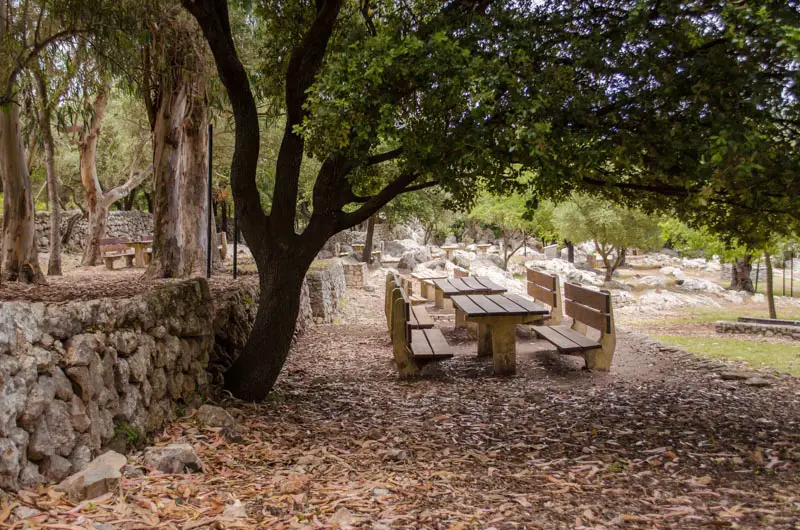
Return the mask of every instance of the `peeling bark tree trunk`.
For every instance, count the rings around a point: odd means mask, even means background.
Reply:
[[[23,149],[19,118],[19,106],[12,102],[0,109],[0,163],[2,167],[4,202],[2,254],[3,272],[7,279],[30,283],[46,283],[38,262],[38,254],[35,238],[35,223],[32,190]]]
[[[752,257],[749,253],[742,258],[737,259],[732,265],[731,289],[733,290],[751,292],[755,292],[755,291],[751,277],[752,265]]]
[[[51,127],[51,112],[46,82],[43,72],[37,67],[34,71],[37,84],[37,90],[39,97],[39,123],[45,149],[47,188],[48,199],[50,214],[50,235],[49,239],[50,249],[47,275],[52,276],[58,276],[62,274],[61,265],[61,213],[59,197],[59,185],[55,167],[54,142]]]
[[[154,229],[153,258],[145,276],[153,278],[185,277],[205,274],[208,243],[207,231],[208,201],[206,183],[208,168],[208,108],[204,93],[205,88],[202,81],[192,84],[181,78],[176,80],[173,89],[163,94],[154,127]],[[216,232],[212,230],[212,264],[218,264],[220,260],[214,259],[216,247]]]
[[[96,97],[93,107],[94,114],[89,129],[84,131],[79,142],[80,168],[81,178],[86,197],[89,224],[81,264],[85,266],[92,266],[97,265],[101,262],[100,249],[100,242],[105,238],[109,211],[111,205],[118,200],[126,196],[149,175],[149,170],[136,173],[137,156],[133,160],[129,178],[124,184],[104,193],[100,184],[96,168],[98,139],[108,100],[109,86],[104,86]]]
[[[182,257],[183,267],[182,276],[187,277],[195,274],[204,275],[206,268],[206,262],[209,245],[207,224],[209,209],[207,188],[208,164],[208,126],[207,105],[204,97],[196,95],[192,102],[188,115],[184,121],[181,151],[180,177],[179,182],[181,230],[182,234]],[[212,264],[218,263],[219,259],[214,259],[216,248],[216,232],[212,216],[212,240],[210,244],[212,252]],[[191,88],[194,94],[203,94],[204,88],[201,83]]]
[[[145,276],[155,278],[163,278],[180,277],[184,270],[180,248],[182,244],[180,216],[180,185],[182,125],[187,105],[187,91],[184,83],[178,83],[173,89],[162,94],[161,102],[156,119],[153,138],[154,148],[153,164],[154,168],[154,197],[153,201],[154,227],[153,256]]]

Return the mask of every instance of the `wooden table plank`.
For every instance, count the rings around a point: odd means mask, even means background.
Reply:
[[[479,306],[486,312],[487,316],[508,316],[508,312],[501,306],[491,301],[484,295],[470,295],[469,297],[475,304]]]
[[[465,278],[454,278],[449,280],[448,280],[451,286],[457,290],[458,290],[460,294],[468,294],[471,289],[468,285],[464,282]]]
[[[458,295],[451,298],[451,299],[455,307],[456,307],[463,312],[471,316],[479,316],[486,313],[481,307],[473,302],[468,295]]]
[[[473,277],[484,286],[485,290],[488,290],[497,293],[503,293],[507,291],[507,289],[497,284],[488,278],[479,276]]]
[[[536,313],[544,315],[545,314],[549,314],[549,310],[543,306],[539,305],[534,302],[523,297],[519,295],[511,293],[512,294],[507,293],[502,296],[518,305],[528,312]]]
[[[446,295],[456,295],[460,294],[460,291],[450,283],[450,280],[446,279],[434,279],[433,281],[436,288],[442,291]]]
[[[471,289],[480,290],[484,290],[485,288],[476,278],[467,276],[460,279]]]
[[[510,315],[524,315],[529,313],[529,311],[513,301],[505,295],[486,295],[487,299],[501,307]]]

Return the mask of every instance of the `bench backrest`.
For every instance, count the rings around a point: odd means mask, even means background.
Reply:
[[[125,244],[125,240],[121,238],[105,238],[99,240],[99,250],[101,254],[111,252],[117,252],[122,251],[129,250],[129,247]]]
[[[386,290],[386,303],[385,308],[387,321],[387,325],[391,332],[394,320],[392,314],[395,307],[395,300],[400,297],[403,302],[403,308],[402,312],[405,325],[406,340],[409,344],[411,339],[410,316],[411,306],[408,294],[402,284],[403,278],[399,278],[393,270],[387,275]]]
[[[557,325],[561,324],[562,310],[561,294],[559,276],[553,275],[532,269],[527,269],[527,293],[537,301],[542,303],[550,307],[550,313],[549,325]]]
[[[564,308],[567,315],[589,327],[599,330],[603,333],[608,334],[613,333],[611,298],[609,291],[595,291],[570,283],[564,283]]]
[[[469,275],[469,271],[461,267],[456,266],[454,269],[453,274],[454,274],[454,278],[459,278],[468,277]]]

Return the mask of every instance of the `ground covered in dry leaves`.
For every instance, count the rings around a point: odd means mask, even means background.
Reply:
[[[636,333],[622,332],[612,374],[585,373],[575,358],[560,358],[539,343],[521,339],[518,376],[505,379],[490,376],[490,359],[476,359],[473,342],[448,331],[460,354],[416,381],[399,381],[390,362],[391,352],[383,318],[381,280],[374,278],[375,292],[349,292],[341,322],[314,328],[300,339],[270,400],[260,405],[224,401],[244,430],[238,435],[198,426],[189,413],[155,438],[154,443],[191,442],[205,463],[204,474],[167,476],[132,466],[118,493],[74,506],[49,488],[0,499],[0,528],[22,528],[11,514],[22,504],[45,512],[28,523],[33,528],[440,528],[444,529],[583,528],[800,528],[800,385],[795,378],[766,374],[757,386],[719,378],[726,366],[654,344]],[[234,519],[235,510],[224,511],[239,500],[248,517]]]

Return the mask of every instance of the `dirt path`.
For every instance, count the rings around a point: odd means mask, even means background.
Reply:
[[[50,502],[51,521],[80,525],[92,521],[128,521],[111,525],[115,528],[433,528],[437,529],[596,528],[797,528],[800,518],[800,384],[794,378],[772,378],[764,389],[718,378],[723,365],[662,348],[633,333],[622,333],[611,374],[583,372],[577,359],[557,357],[540,344],[521,340],[518,376],[498,379],[490,375],[490,360],[474,357],[475,345],[447,329],[447,319],[441,319],[450,340],[457,344],[458,355],[416,381],[400,382],[392,366],[390,345],[385,327],[380,277],[374,276],[374,292],[349,291],[340,322],[314,328],[299,341],[270,400],[262,405],[226,402],[245,430],[242,438],[227,439],[217,430],[198,427],[190,417],[170,426],[156,442],[184,441],[193,444],[206,463],[206,474],[189,476],[133,475],[123,483],[123,493],[76,509],[61,499]],[[236,498],[245,504],[249,518],[220,523],[217,517]],[[46,493],[24,499],[27,504],[49,501]]]

